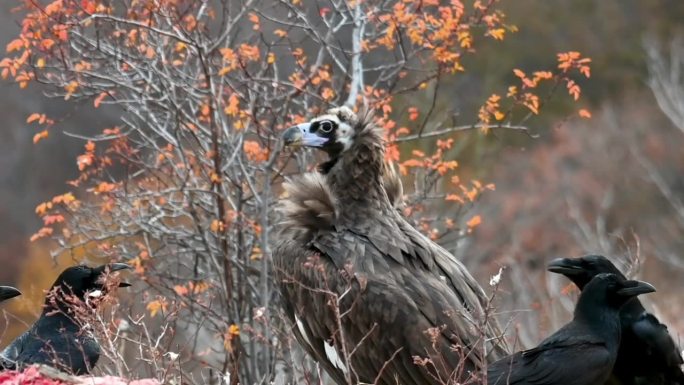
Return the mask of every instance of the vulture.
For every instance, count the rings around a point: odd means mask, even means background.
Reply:
[[[97,362],[100,354],[99,344],[77,319],[77,314],[73,308],[87,302],[86,297],[94,298],[104,295],[108,287],[106,280],[109,273],[130,268],[126,263],[112,263],[93,268],[82,265],[69,267],[60,274],[47,294],[41,315],[31,327],[6,347],[0,354],[0,369],[19,369],[25,365],[38,364],[45,364],[66,372],[78,375],[89,373]],[[118,287],[126,287],[131,285],[122,281]]]
[[[14,298],[15,297],[21,295],[21,292],[17,289],[13,287],[9,286],[0,286],[0,302],[2,302],[8,299]]]
[[[631,299],[641,294],[654,292],[655,288],[649,284],[641,281],[626,280],[614,274],[604,273],[595,276],[587,285],[576,304],[573,320],[544,340],[535,348],[516,353],[489,366],[488,371],[488,385],[603,385],[610,375],[617,356],[621,337],[620,316],[620,308]]]
[[[684,374],[681,368],[683,361],[680,351],[668,331],[667,326],[663,324],[652,314],[647,312],[638,298],[631,298],[620,312],[620,318],[622,330],[622,338],[616,362],[612,374],[611,383],[627,385],[684,385]],[[602,273],[611,273],[625,279],[625,277],[610,260],[603,256],[597,255],[589,255],[576,259],[560,258],[553,261],[548,265],[548,271],[564,275],[577,285],[580,290],[585,290],[588,282],[595,276]]]
[[[506,355],[507,350],[501,330],[493,317],[484,291],[460,261],[412,227],[400,213],[401,183],[384,161],[385,147],[382,129],[373,124],[368,113],[359,118],[348,107],[330,109],[326,114],[286,130],[282,135],[285,145],[314,147],[328,154],[328,160],[318,166],[318,171],[295,177],[284,184],[286,195],[281,204],[283,219],[273,250],[274,274],[281,294],[283,311],[292,323],[295,339],[325,370],[337,384],[426,385],[449,383],[475,383],[481,380],[481,370],[486,364]]]

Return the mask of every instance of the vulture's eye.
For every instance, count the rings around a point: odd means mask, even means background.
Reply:
[[[329,133],[332,131],[334,127],[332,122],[330,121],[321,121],[319,125],[319,129],[324,133]]]

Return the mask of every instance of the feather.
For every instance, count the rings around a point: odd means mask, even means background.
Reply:
[[[280,225],[284,229],[288,229],[305,235],[312,231],[329,230],[333,228],[336,217],[335,199],[321,174],[317,173],[308,173],[297,177],[283,185],[286,196],[282,201],[278,209],[282,214],[284,218]]]

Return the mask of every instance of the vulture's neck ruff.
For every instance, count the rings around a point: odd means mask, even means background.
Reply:
[[[329,110],[326,114],[289,129],[282,135],[286,145],[301,145],[317,148],[329,154],[329,160],[319,165],[319,171],[325,175],[329,186],[336,199],[346,211],[354,211],[354,208],[372,209],[387,212],[393,210],[383,184],[385,144],[382,129],[371,122],[371,115],[367,112],[360,118],[345,106]],[[347,213],[341,212],[340,216],[345,217]]]

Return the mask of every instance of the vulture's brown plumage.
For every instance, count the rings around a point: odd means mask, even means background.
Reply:
[[[282,296],[284,311],[293,323],[293,331],[298,341],[325,369],[338,384],[440,384],[455,380],[465,383],[475,382],[484,362],[490,362],[507,354],[498,325],[490,318],[485,325],[487,299],[483,290],[459,260],[412,227],[397,209],[401,193],[401,183],[384,163],[384,143],[382,131],[366,117],[359,119],[351,110],[343,107],[287,130],[283,136],[285,143],[316,147],[328,153],[330,159],[318,167],[320,171],[298,177],[285,184],[286,196],[281,206],[284,222],[273,252],[276,277]]]

